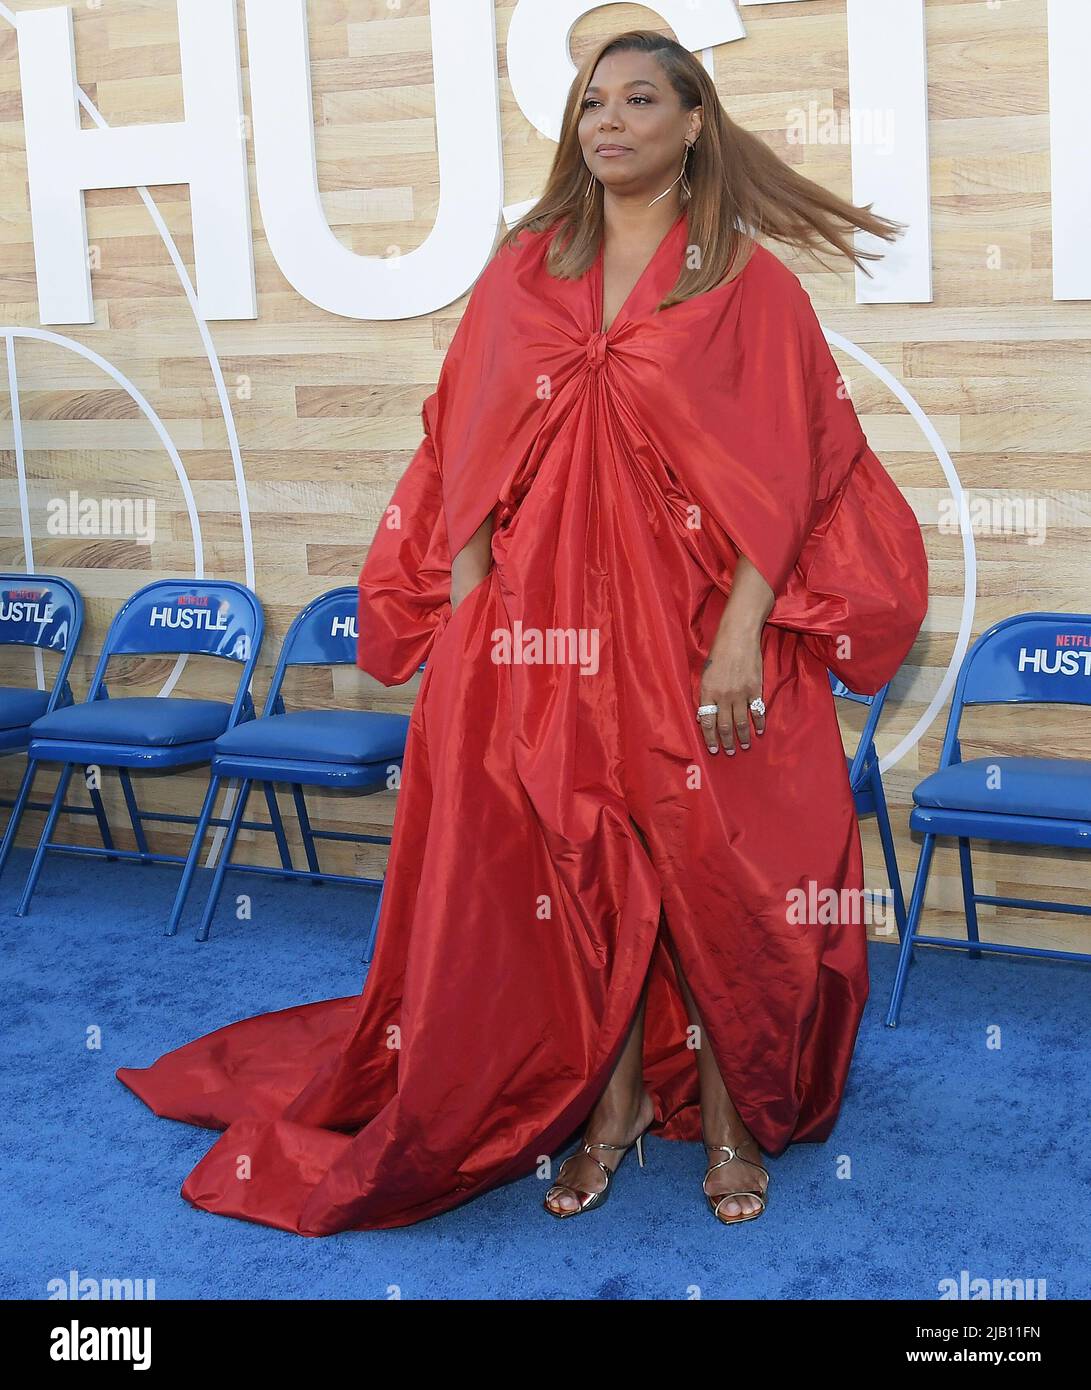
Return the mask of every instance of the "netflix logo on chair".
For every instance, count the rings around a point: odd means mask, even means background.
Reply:
[[[149,628],[226,632],[228,628],[228,610],[225,604],[213,612],[207,595],[181,595],[171,604],[152,606],[149,615]]]

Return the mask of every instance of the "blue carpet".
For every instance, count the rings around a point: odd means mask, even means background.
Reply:
[[[898,1030],[882,1026],[896,958],[894,946],[872,945],[872,990],[838,1127],[829,1143],[798,1145],[772,1161],[769,1209],[759,1220],[732,1228],[717,1224],[699,1194],[703,1151],[695,1144],[649,1140],[645,1171],[628,1155],[605,1208],[561,1222],[539,1209],[545,1185],[532,1175],[414,1227],[309,1239],[195,1210],[178,1195],[183,1178],[215,1140],[216,1133],[157,1118],[114,1078],[117,1065],[146,1065],[163,1052],[238,1017],[359,991],[370,891],[231,876],[211,941],[198,945],[192,935],[208,876],[203,870],[178,937],[161,936],[178,875],[171,867],[112,864],[51,854],[27,918],[13,916],[30,853],[17,850],[0,885],[0,929],[5,968],[5,1178],[0,1295],[44,1299],[53,1278],[154,1279],[156,1298],[445,1298],[510,1299],[938,1298],[943,1279],[1043,1279],[1048,1299],[1087,1298],[1091,1168],[1086,1147],[1091,1094],[1086,1048],[1088,967],[998,956],[974,962],[960,954],[919,948]],[[239,891],[253,896],[253,920],[236,922],[231,904]],[[101,1029],[101,1049],[86,1046],[91,1029]]]

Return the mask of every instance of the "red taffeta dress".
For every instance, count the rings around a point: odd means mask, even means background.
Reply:
[[[872,693],[896,673],[927,610],[927,563],[915,516],[867,443],[803,285],[772,252],[758,247],[735,280],[657,313],[688,252],[685,212],[666,235],[613,323],[604,333],[602,256],[578,281],[551,277],[544,262],[553,228],[500,250],[477,281],[423,415],[424,437],[395,493],[360,573],[359,665],[387,684],[403,683],[427,659],[410,729],[374,959],[361,995],[298,1006],[234,1023],[118,1077],[158,1114],[225,1131],[181,1187],[196,1207],[309,1235],[411,1224],[530,1171],[582,1126],[619,1053],[650,966],[644,1069],[662,1138],[700,1138],[696,1055],[660,921],[663,912],[721,1072],[743,1119],[767,1153],[828,1137],[838,1111],[868,986],[865,929],[857,914],[813,908],[862,885],[861,847],[827,667],[859,693]],[[761,636],[766,732],[733,757],[708,754],[694,716],[701,670],[741,552],[761,570],[777,597]],[[493,512],[492,569],[452,614],[451,558]]]

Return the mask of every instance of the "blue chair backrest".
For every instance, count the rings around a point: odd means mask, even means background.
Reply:
[[[357,646],[357,611],[359,599],[358,586],[340,586],[319,596],[306,605],[294,618],[285,637],[266,701],[264,714],[281,712],[280,695],[285,672],[288,666],[314,666],[355,665]]]
[[[830,671],[829,676],[834,696],[870,707],[868,716],[860,736],[849,772],[850,786],[856,788],[873,750],[875,730],[889,690],[889,683],[885,684],[873,695],[860,694],[852,691]]]
[[[110,658],[119,655],[160,655],[201,654],[244,663],[231,719],[233,724],[249,687],[265,628],[262,607],[256,595],[244,585],[224,580],[196,579],[156,581],[137,591],[123,604],[111,622],[87,698],[97,699]]]
[[[84,610],[81,595],[69,581],[50,575],[0,573],[0,644],[26,646],[69,653],[76,647],[82,629]]]
[[[968,705],[1009,704],[1091,704],[1091,615],[1050,612],[1029,612],[1005,618],[982,633],[964,657],[956,683],[939,766],[947,765],[957,746],[957,734],[963,708]]]
[[[20,646],[59,652],[62,657],[46,710],[51,713],[67,686],[67,678],[83,628],[84,608],[81,594],[69,581],[54,575],[3,573],[0,577],[0,645]]]
[[[329,665],[356,664],[358,589],[354,586],[343,586],[324,593],[309,603],[294,619],[285,639],[282,655],[287,665]]]

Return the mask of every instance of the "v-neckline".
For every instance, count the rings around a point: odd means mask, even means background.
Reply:
[[[604,250],[605,233],[601,238],[594,266],[595,270],[594,283],[595,290],[594,305],[595,324],[600,336],[608,336],[621,322],[658,261],[666,245],[682,222],[686,219],[687,211],[683,209],[651,255],[643,270],[614,316],[608,328],[602,327],[605,295]]]

